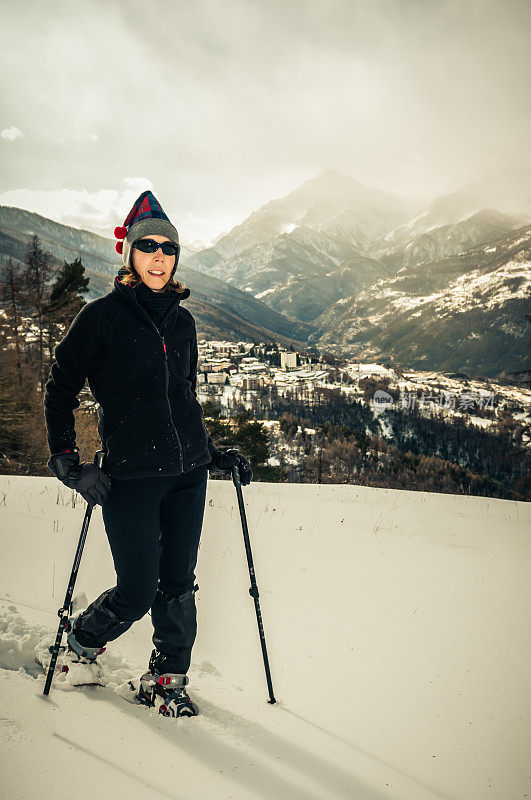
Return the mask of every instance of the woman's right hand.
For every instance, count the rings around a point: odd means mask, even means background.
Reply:
[[[110,478],[96,464],[86,463],[79,463],[79,454],[77,449],[73,451],[65,451],[61,453],[53,454],[48,462],[48,466],[54,473],[58,479],[70,488],[74,488],[86,501],[92,507],[97,504],[103,504],[107,498],[112,486]]]
[[[233,466],[237,467],[240,480],[242,486],[248,485],[254,477],[250,463],[238,450],[233,448],[226,450],[218,450],[212,441],[209,448],[212,458],[212,460],[208,466],[209,470],[213,469],[222,472],[231,472]]]

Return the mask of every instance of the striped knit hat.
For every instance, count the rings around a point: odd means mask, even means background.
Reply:
[[[121,254],[124,265],[132,270],[131,255],[131,249],[134,242],[138,239],[148,235],[156,234],[165,236],[179,245],[179,238],[177,230],[172,224],[159,203],[151,191],[147,190],[138,197],[124,222],[123,226],[116,227],[114,233],[118,241],[115,246],[117,252]],[[171,274],[173,276],[178,262],[180,253],[178,252],[175,258],[175,264]]]

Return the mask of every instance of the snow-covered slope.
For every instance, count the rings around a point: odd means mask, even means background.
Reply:
[[[331,238],[303,226],[296,226],[289,232],[281,233],[266,242],[260,243],[226,260],[210,271],[211,274],[239,287],[243,287],[256,293],[276,285],[295,274],[308,275],[319,274],[324,276],[326,272],[336,267],[355,255],[355,251],[349,244]]]
[[[501,237],[519,225],[519,220],[490,209],[481,209],[458,221],[431,228],[411,239],[409,230],[405,227],[402,245],[398,247],[375,246],[375,257],[388,261],[398,267],[415,265],[423,261],[430,261],[461,253],[475,246],[484,244]],[[394,239],[390,238],[391,242],[396,245]],[[386,236],[383,241],[386,245]]]
[[[255,298],[262,300],[277,311],[304,321],[311,321],[340,299],[352,296],[367,286],[393,274],[397,270],[381,262],[359,256],[347,260],[326,273],[316,271],[312,274],[294,274],[282,283],[258,293]]]
[[[418,215],[385,234],[382,238],[380,248],[385,242],[389,252],[394,248],[408,244],[416,238],[439,228],[457,224],[472,216],[483,207],[480,199],[461,191],[439,196],[427,204]],[[514,227],[518,224],[519,220],[514,219]],[[505,222],[509,223],[508,217]]]
[[[402,268],[394,275],[377,281],[351,297],[339,300],[312,322],[323,332],[310,340],[320,348],[362,360],[392,361],[407,368],[428,368],[440,371],[458,371],[473,375],[495,376],[512,370],[525,369],[529,348],[526,326],[531,282],[531,229],[529,225],[511,232],[491,243],[475,247],[456,256]]]
[[[268,704],[235,490],[230,481],[210,481],[197,573],[199,630],[190,673],[190,692],[203,711],[197,719],[170,720],[122,699],[124,683],[144,670],[151,647],[149,616],[111,645],[103,657],[108,688],[71,689],[57,684],[47,701],[41,697],[43,682],[33,663],[34,648],[54,635],[84,511],[83,501],[52,478],[4,477],[0,479],[0,525],[2,533],[0,636],[2,790],[8,798],[126,798],[329,800],[399,800],[516,800],[529,791],[529,638],[524,635],[529,598],[529,538],[531,505],[498,500],[345,486],[250,484],[244,494],[277,704]],[[80,606],[112,583],[113,573],[99,507],[95,508],[77,584]]]

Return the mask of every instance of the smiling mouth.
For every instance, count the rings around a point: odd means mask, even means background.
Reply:
[[[161,277],[165,274],[164,273],[163,271],[155,270],[157,271],[148,270],[149,274],[150,274],[156,277]]]

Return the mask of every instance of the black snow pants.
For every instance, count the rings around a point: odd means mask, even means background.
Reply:
[[[117,576],[117,585],[101,594],[77,619],[74,626],[74,636],[85,647],[100,647],[121,635],[150,610],[154,629],[153,642],[158,652],[163,654],[167,663],[165,671],[185,674],[190,665],[192,647],[196,638],[195,570],[204,513],[208,473],[207,465],[201,465],[179,476],[167,476],[113,480],[111,491],[102,506],[103,517]]]

